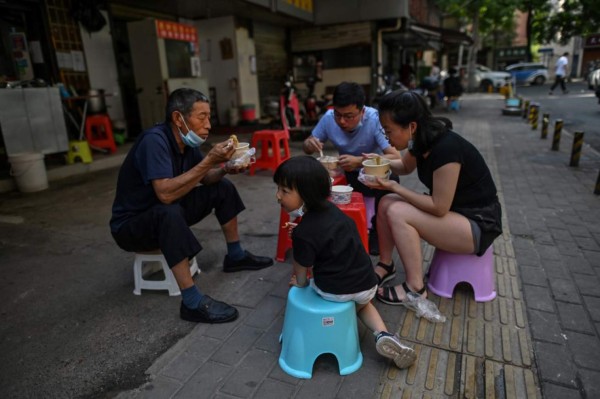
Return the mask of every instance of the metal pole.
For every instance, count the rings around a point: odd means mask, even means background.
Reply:
[[[523,113],[522,117],[525,119],[528,117],[529,109],[530,100],[526,100],[524,104]]]
[[[599,172],[596,183],[595,187],[594,194],[599,195],[600,195],[600,172]]]
[[[548,113],[544,113],[543,115],[541,131],[541,139],[547,139],[549,120],[549,115]]]
[[[570,161],[570,166],[575,167],[579,166],[579,162],[581,154],[583,142],[584,132],[575,132],[574,135],[573,143]]]
[[[563,120],[562,119],[558,119],[555,123],[555,127],[554,132],[552,145],[551,150],[556,151],[560,150],[559,149],[561,133],[562,128],[563,124]]]

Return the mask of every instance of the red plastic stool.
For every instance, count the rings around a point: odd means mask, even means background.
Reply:
[[[274,171],[282,162],[290,158],[289,141],[289,134],[284,130],[262,130],[254,132],[252,137],[251,146],[259,150],[258,145],[260,142],[260,156],[257,154],[255,163],[251,164],[249,175],[254,175],[257,168],[258,169],[270,169]],[[280,154],[282,149],[283,149],[284,155]]]
[[[289,214],[281,207],[280,215],[279,230],[278,234],[277,249],[276,255],[275,259],[279,262],[284,262],[286,253],[288,249],[292,248],[292,241],[289,235],[289,229],[284,227],[286,223],[290,221]],[[298,223],[301,218],[296,218],[293,222]]]
[[[112,153],[116,152],[116,145],[113,136],[112,125],[109,116],[106,114],[100,114],[96,115],[90,115],[86,117],[85,128],[86,139],[90,146],[107,149]]]
[[[364,199],[362,193],[356,192],[352,192],[351,203],[345,204],[336,204],[340,210],[352,219],[353,219],[356,225],[362,242],[368,254],[369,251],[368,240],[367,214]]]
[[[356,225],[362,242],[367,252],[369,251],[368,246],[368,232],[366,214],[366,209],[362,193],[357,192],[353,192],[352,195],[350,204],[336,204],[340,210],[353,219]],[[284,262],[287,250],[292,247],[292,241],[288,233],[288,229],[284,227],[286,223],[290,221],[288,213],[281,208],[280,215],[279,229],[277,246],[277,250],[275,258],[278,262]],[[297,223],[302,219],[298,218],[293,222]]]

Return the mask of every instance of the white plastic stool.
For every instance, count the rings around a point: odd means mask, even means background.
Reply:
[[[176,281],[162,253],[136,253],[134,263],[134,277],[135,287],[133,293],[136,295],[141,295],[141,289],[156,290],[168,290],[170,296],[176,296],[180,295],[180,291]],[[161,264],[165,276],[165,280],[147,280],[143,279],[143,264],[147,262],[157,262]],[[200,272],[195,256],[190,263],[190,272],[192,276]]]

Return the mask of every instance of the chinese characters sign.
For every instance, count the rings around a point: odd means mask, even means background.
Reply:
[[[156,20],[156,27],[157,37],[159,38],[177,40],[190,42],[194,42],[194,43],[198,41],[197,30],[194,26],[179,23],[170,21]]]

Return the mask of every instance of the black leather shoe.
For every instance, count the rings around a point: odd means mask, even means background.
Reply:
[[[248,251],[245,251],[245,257],[239,260],[235,261],[231,259],[226,254],[223,264],[223,272],[235,272],[245,270],[258,270],[273,265],[273,261],[271,258],[267,257],[258,256],[254,255]]]
[[[181,302],[180,313],[181,319],[192,322],[211,323],[223,323],[235,320],[238,316],[238,312],[236,308],[225,303],[213,299],[207,295],[204,295],[196,309],[190,309]]]
[[[375,229],[371,229],[370,231],[369,229],[369,254],[374,256],[378,256],[379,254],[379,245],[377,232]]]

